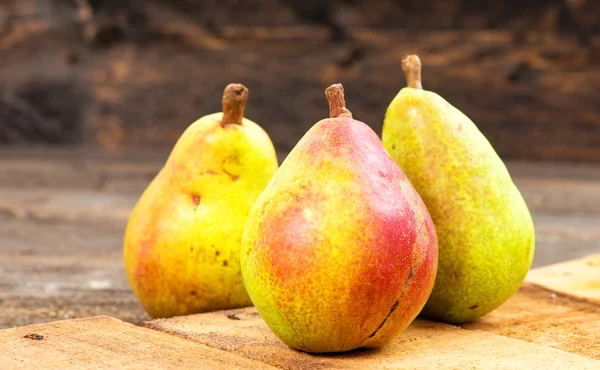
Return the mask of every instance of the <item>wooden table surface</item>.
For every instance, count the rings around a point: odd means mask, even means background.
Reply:
[[[83,369],[112,368],[145,369],[150,368],[255,369],[392,369],[600,369],[600,255],[532,270],[520,291],[501,307],[474,323],[459,327],[417,318],[405,332],[388,345],[376,350],[361,349],[345,353],[313,355],[291,349],[276,338],[253,307],[148,321],[138,326],[107,316],[65,320],[0,330],[0,368],[9,369],[39,367],[46,369]],[[574,290],[574,294],[563,293]]]
[[[128,215],[138,196],[160,167],[167,153],[93,153],[78,149],[62,150],[1,149],[0,154],[0,305],[0,328],[13,328],[0,331],[0,368],[27,367],[34,364],[48,368],[132,367],[183,368],[194,365],[206,368],[288,368],[311,367],[338,368],[531,368],[600,368],[600,266],[600,256],[562,263],[600,252],[600,166],[562,164],[509,162],[508,166],[533,213],[537,240],[534,267],[522,289],[501,308],[477,322],[461,328],[418,320],[390,346],[378,351],[359,351],[337,356],[312,356],[288,349],[273,336],[252,308],[235,311],[239,320],[230,320],[221,312],[151,322],[140,308],[128,287],[121,261],[122,234]],[[28,334],[43,336],[40,340],[23,337]]]

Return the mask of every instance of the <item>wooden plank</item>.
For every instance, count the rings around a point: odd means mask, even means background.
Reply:
[[[472,369],[501,369],[568,368],[587,369],[600,368],[600,361],[555,349],[509,338],[481,331],[463,330],[453,326],[418,319],[398,338],[387,346],[377,350],[360,350],[334,355],[313,355],[293,350],[283,344],[270,330],[254,308],[240,309],[150,321],[142,324],[149,328],[187,338],[203,344],[237,354],[285,369],[314,368],[370,369],[383,368],[426,369],[432,368],[441,369],[467,368]]]
[[[460,326],[465,329],[487,331],[505,336],[559,349],[600,360],[600,304],[578,299],[559,293],[547,289],[530,283],[525,283],[515,295],[499,308],[476,322]],[[569,278],[561,277],[566,282]]]
[[[527,277],[527,281],[547,288],[551,290],[594,302],[600,302],[600,253],[589,257],[556,264],[532,270]]]
[[[150,318],[144,311],[130,290],[110,290],[106,289],[68,290],[53,292],[40,292],[36,293],[16,291],[12,291],[12,287],[6,287],[0,284],[0,329],[12,328],[22,326],[62,320],[104,315],[111,316],[130,323],[137,324]]]
[[[56,148],[41,148],[29,147],[21,148],[0,148],[0,188],[10,188],[40,190],[40,188],[64,190],[68,189],[87,190],[97,190],[107,192],[117,192],[138,195],[161,168],[169,153],[169,149],[157,150],[152,153],[141,150],[118,153],[104,152],[84,147]]]
[[[273,367],[255,361],[213,349],[197,343],[125,323],[110,317],[99,316],[90,318],[35,325],[0,331],[0,369],[29,368],[58,369],[89,369],[93,368],[132,369],[176,369],[189,368],[212,369],[268,369]]]
[[[84,290],[111,289],[130,289],[123,270],[122,253],[122,241],[125,225],[124,221],[81,222],[47,221],[9,219],[2,220],[0,262],[0,285],[13,286],[18,293],[41,293],[52,294],[67,289]]]
[[[83,220],[102,221],[117,220],[126,221],[139,196],[128,195],[124,194],[82,190],[33,189],[29,190],[13,189],[3,189],[0,193],[0,213],[4,213],[19,219],[32,219],[45,221],[50,220]]]
[[[128,322],[138,323],[148,318],[131,291],[123,269],[122,254],[122,241],[125,224],[124,220],[83,222],[21,220],[17,219],[2,219],[0,233],[0,329],[51,321],[100,315],[110,315]]]
[[[596,179],[565,179],[569,172],[556,173],[554,178],[532,177],[527,177],[522,174],[513,175],[514,180],[530,208],[533,212],[566,213],[581,215],[600,215],[600,180]],[[536,167],[531,163],[528,167],[532,170]],[[596,172],[591,171],[593,176],[600,173],[600,171]]]
[[[532,268],[537,268],[548,265],[559,263],[565,261],[579,259],[600,252],[600,246],[598,242],[600,238],[600,215],[578,215],[570,213],[545,213],[533,212],[533,219],[535,227],[536,239],[536,248]]]

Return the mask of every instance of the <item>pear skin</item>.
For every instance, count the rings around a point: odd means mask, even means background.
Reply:
[[[131,287],[144,309],[154,318],[160,318],[248,306],[252,303],[245,290],[240,272],[239,259],[242,232],[249,212],[255,200],[267,185],[278,166],[275,150],[269,136],[255,123],[243,117],[248,90],[241,84],[230,84],[225,90],[223,101],[224,112],[207,115],[199,119],[187,128],[176,143],[166,163],[141,196],[134,208],[127,224],[124,241],[124,264]]]
[[[437,267],[437,238],[432,221],[421,199],[401,170],[387,153],[375,132],[364,123],[354,120],[345,106],[342,86],[336,83],[325,91],[330,104],[330,118],[319,121],[304,136],[289,154],[253,207],[243,235],[241,258],[242,274],[250,297],[268,326],[287,346],[308,352],[342,352],[361,347],[379,347],[389,342],[403,331],[419,313],[431,291]]]
[[[534,226],[527,206],[504,164],[489,142],[469,118],[434,92],[423,90],[421,80],[421,63],[417,55],[403,57],[402,65],[409,86],[399,92],[387,109],[382,134],[383,144],[406,174],[426,204],[435,224],[439,239],[439,267],[433,291],[421,314],[423,317],[455,324],[472,321],[496,309],[518,290],[531,266],[535,243]]]

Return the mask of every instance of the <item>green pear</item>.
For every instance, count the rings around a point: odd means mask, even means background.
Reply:
[[[535,242],[534,227],[529,210],[506,167],[489,142],[468,117],[434,92],[423,90],[421,83],[421,62],[416,54],[403,57],[402,64],[408,86],[400,91],[388,107],[383,125],[382,140],[386,149],[404,171],[424,201],[433,219],[439,238],[439,267],[433,291],[421,314],[423,317],[450,323],[462,323],[472,321],[496,309],[518,290],[530,268],[533,259]]]
[[[433,223],[421,199],[404,174],[386,151],[376,133],[365,123],[355,120],[345,106],[342,85],[336,84],[325,90],[330,106],[330,118],[319,121],[304,136],[289,154],[253,207],[243,234],[241,256],[242,273],[247,291],[265,322],[282,341],[292,347],[307,352],[340,352],[362,347],[378,347],[388,343],[402,332],[417,316],[431,292],[437,267],[437,239]]]
[[[153,317],[167,317],[248,306],[252,304],[243,285],[239,263],[242,232],[252,205],[268,183],[278,167],[276,153],[268,134],[255,123],[243,117],[248,91],[242,84],[231,84],[226,87],[223,97],[223,112],[206,115],[189,126],[178,140],[164,166],[141,196],[130,215],[126,228],[123,253],[126,272],[133,291],[143,307]]]

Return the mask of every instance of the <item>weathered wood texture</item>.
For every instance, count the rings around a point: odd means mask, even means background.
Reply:
[[[600,40],[597,35],[590,38],[590,46],[582,47],[573,35],[529,29],[531,19],[548,18],[530,9],[519,17],[527,26],[519,44],[510,28],[488,30],[477,15],[469,23],[463,15],[447,17],[461,7],[451,6],[434,13],[422,7],[402,9],[394,0],[385,5],[369,5],[372,11],[363,11],[360,4],[338,11],[333,18],[345,20],[348,37],[344,42],[331,43],[330,26],[301,24],[289,6],[268,4],[276,18],[255,9],[229,12],[216,5],[195,13],[159,2],[135,1],[136,5],[113,17],[118,24],[107,27],[108,45],[99,47],[85,38],[84,23],[74,8],[62,0],[60,10],[28,8],[37,20],[27,27],[16,24],[1,34],[0,142],[29,140],[62,143],[82,142],[109,148],[170,146],[190,123],[201,116],[219,110],[221,93],[226,84],[237,80],[250,87],[247,115],[267,129],[279,151],[289,151],[308,128],[328,114],[323,91],[330,83],[341,82],[345,87],[348,105],[357,119],[362,120],[379,132],[387,105],[405,84],[399,62],[404,53],[418,53],[424,62],[424,88],[436,91],[474,120],[503,157],[593,160],[600,159],[600,107],[596,93],[600,88],[597,65],[600,60]],[[429,16],[452,24],[425,29]],[[438,30],[465,21],[466,30]],[[397,28],[382,28],[378,18]],[[214,14],[211,30],[206,14]],[[231,22],[219,22],[224,18],[236,18]],[[500,8],[488,14],[501,14]],[[57,14],[64,18],[51,20]]]
[[[510,337],[560,349],[600,360],[600,287],[600,253],[585,258],[533,269],[528,275],[525,283],[516,295],[499,308],[476,322],[462,326],[463,328],[489,331]]]
[[[580,266],[591,266],[600,257],[595,256],[541,269],[541,273],[556,268],[563,272],[559,277],[532,272],[529,279],[550,287],[546,289],[529,282],[502,307],[480,321],[460,327],[418,319],[392,343],[378,350],[359,350],[333,355],[313,355],[291,349],[277,339],[253,307],[166,319],[148,321],[137,327],[109,317],[97,317],[33,325],[0,331],[0,368],[27,368],[33,366],[48,368],[185,368],[190,366],[213,369],[278,368],[376,369],[391,368],[420,369],[434,368],[443,369],[469,368],[476,369],[561,369],[565,368],[588,369],[600,368],[600,346],[597,340],[600,330],[600,304],[597,300],[598,287],[580,291],[577,298],[550,290],[553,285],[565,290],[570,285],[578,286],[588,271]]]
[[[574,367],[600,367],[600,361],[595,361],[554,349],[480,331],[462,330],[454,326],[417,319],[405,332],[390,344],[378,350],[361,350],[332,356],[307,354],[290,349],[275,336],[260,317],[254,308],[235,310],[146,322],[143,326],[193,340],[211,347],[220,349],[286,369],[311,368],[369,369],[378,368],[436,368],[441,369],[472,368],[483,369],[540,368],[545,365],[549,368]]]
[[[527,278],[528,281],[553,290],[553,291],[584,299],[593,302],[600,303],[600,255],[590,256],[590,257],[577,260],[574,260],[547,266],[531,271]]]
[[[499,308],[474,323],[462,325],[464,329],[487,331],[505,336],[559,349],[600,360],[600,304],[579,300],[526,282],[518,292]],[[565,278],[563,284],[567,282],[569,278]]]
[[[90,318],[34,325],[0,331],[0,368],[5,369],[31,368],[48,369],[190,369],[271,369],[271,366],[237,356],[173,336],[163,335],[157,332],[129,324],[113,318],[101,316]]]
[[[546,287],[527,282],[509,301],[495,311],[474,323],[461,326],[468,331],[453,331],[456,327],[422,320],[418,320],[387,349],[369,358],[380,362],[382,355],[389,365],[402,366],[412,364],[401,362],[413,356],[426,359],[422,366],[467,366],[492,366],[498,363],[484,354],[494,357],[499,355],[486,345],[496,340],[483,334],[484,331],[578,354],[589,358],[600,359],[600,310],[598,274],[589,270],[598,265],[600,254],[583,259],[532,270],[528,279]],[[308,355],[289,350],[270,332],[254,308],[213,313],[146,322],[144,326],[189,338],[211,346],[261,360],[280,367],[291,368],[304,359],[313,358]],[[524,344],[521,349],[531,354],[510,353],[518,358],[535,359],[537,353]],[[336,363],[345,357],[317,359],[327,366],[350,366],[345,363]],[[542,364],[554,369],[553,363],[534,360],[529,365],[516,362],[510,366],[538,367]],[[352,366],[369,367],[378,365],[362,358],[355,363],[349,362]],[[511,348],[511,342],[497,343],[502,349]],[[574,290],[579,297],[574,297],[560,292]],[[469,357],[486,362],[468,363]],[[390,360],[384,354],[399,353]],[[584,290],[578,289],[583,283],[588,287]],[[481,354],[476,343],[482,343]],[[437,343],[430,347],[422,343]],[[547,273],[558,270],[559,274]],[[353,360],[360,356],[351,355]],[[461,352],[456,348],[464,348]]]
[[[583,259],[532,270],[527,280],[547,287],[547,289],[529,282],[524,284],[518,293],[500,308],[474,323],[462,326],[462,331],[452,326],[418,319],[389,347],[366,357],[365,352],[332,358],[320,358],[289,350],[268,329],[254,308],[221,312],[146,322],[144,326],[192,339],[210,346],[261,360],[279,367],[294,368],[299,363],[313,361],[314,365],[366,368],[377,367],[384,361],[387,366],[414,366],[450,368],[470,366],[486,368],[521,368],[559,368],[566,365],[540,358],[540,352],[532,347],[516,342],[500,341],[495,345],[496,338],[483,333],[484,331],[578,354],[589,358],[600,359],[600,310],[598,274],[589,270],[597,266],[600,254]],[[572,289],[580,298],[550,290],[567,291]],[[504,354],[511,355],[514,359],[504,358]],[[582,282],[588,288],[581,291]],[[547,273],[558,270],[559,274]],[[419,360],[412,362],[413,355]],[[589,366],[600,366],[599,362]],[[499,353],[493,348],[501,348]]]

